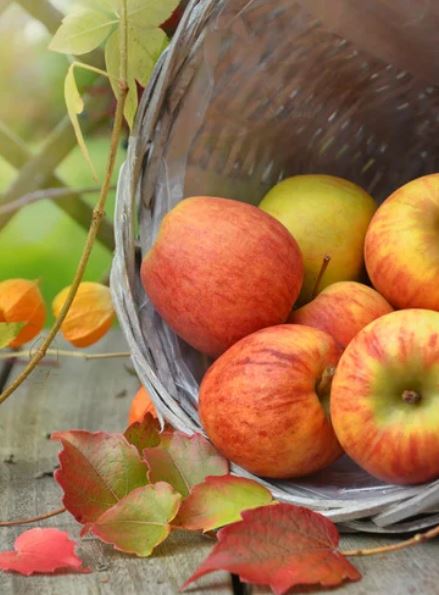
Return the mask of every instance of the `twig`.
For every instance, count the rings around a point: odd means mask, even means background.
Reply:
[[[327,255],[325,255],[322,261],[322,264],[316,280],[312,291],[311,298],[314,299],[317,295],[318,294],[322,279],[326,271],[331,260],[331,256]]]
[[[65,188],[51,188],[39,190],[26,194],[23,196],[0,207],[0,216],[12,212],[41,200],[48,199],[55,200],[65,198],[70,198],[73,192],[74,194],[81,195],[99,192],[100,188],[95,186],[96,187],[89,187],[77,189]],[[114,185],[109,190],[114,190]]]
[[[86,243],[72,283],[69,292],[59,315],[47,336],[30,361],[21,373],[0,395],[0,403],[4,402],[23,382],[31,373],[44,357],[46,352],[59,330],[73,302],[85,271],[101,221],[105,213],[104,209],[109,192],[124,121],[124,109],[128,92],[127,73],[127,0],[121,0],[121,22],[122,26],[121,45],[121,62],[119,89],[115,118],[111,138],[111,143],[104,181],[101,190],[99,200],[93,212],[93,216]]]
[[[411,538],[397,543],[373,548],[348,550],[340,552],[346,557],[365,556],[387,553],[398,551],[432,539],[439,536],[439,526],[438,526],[426,532],[417,534]]]
[[[88,353],[79,351],[56,349],[52,349],[48,348],[45,353],[45,356],[68,357],[89,360],[98,360],[122,358],[130,357],[130,352],[120,352],[98,353]],[[21,351],[0,353],[0,360],[12,360],[23,357],[31,357],[35,354],[35,350],[30,349]]]
[[[9,521],[0,521],[0,527],[7,527],[21,525],[25,524],[29,524],[43,520],[59,515],[67,511],[65,507],[59,509],[33,517],[26,519],[21,519]]]

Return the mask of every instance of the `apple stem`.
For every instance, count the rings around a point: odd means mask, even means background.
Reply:
[[[422,398],[421,394],[414,390],[404,390],[402,394],[402,400],[407,403],[411,404],[415,404],[419,403],[422,399]]]
[[[322,398],[328,395],[330,391],[332,383],[333,378],[335,374],[336,368],[333,366],[328,366],[323,372],[321,377],[317,384],[316,388],[316,392],[318,396]]]
[[[322,279],[327,269],[330,262],[331,258],[329,255],[325,255],[322,261],[322,264],[320,270],[316,279],[314,287],[312,291],[311,298],[314,299],[317,295],[318,294]]]
[[[432,539],[439,536],[439,526],[437,526],[424,533],[420,533],[409,539],[400,542],[368,549],[358,549],[341,551],[341,554],[348,557],[357,556],[365,556],[388,553],[404,549]]]

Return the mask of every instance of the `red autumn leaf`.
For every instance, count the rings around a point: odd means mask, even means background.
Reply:
[[[180,432],[164,432],[161,436],[161,441],[158,447],[145,449],[144,453],[149,469],[149,479],[152,484],[162,480],[168,483],[177,491],[185,497],[189,494],[192,487],[204,481],[207,476],[214,475],[223,475],[228,473],[228,463],[203,436],[196,434],[189,436]]]
[[[224,570],[239,575],[244,582],[270,586],[276,595],[282,595],[295,585],[304,584],[320,584],[326,587],[336,586],[346,579],[357,580],[361,578],[360,574],[338,550],[339,535],[336,527],[332,522],[321,515],[305,508],[287,504],[277,504],[254,509],[244,512],[241,520],[218,531],[218,542],[208,557],[183,586],[185,588],[192,582],[206,574],[218,570]]]
[[[256,481],[242,477],[237,477],[229,474],[222,476],[209,476],[204,482],[193,487],[189,496],[185,499],[175,520],[172,525],[191,530],[198,530],[209,531],[240,520],[242,511],[267,505],[272,502],[272,495],[270,491]]]
[[[181,500],[181,495],[174,491],[170,485],[164,482],[160,482],[153,485],[138,488],[133,491],[113,507],[105,512],[95,523],[84,527],[85,531],[91,531],[100,539],[106,543],[113,544],[117,550],[143,557],[149,556],[157,545],[166,539],[171,529],[169,522],[176,516]]]
[[[55,478],[62,488],[64,492],[63,502],[68,511],[81,523],[94,521],[104,512],[113,506],[134,489],[147,484],[147,466],[141,459],[137,450],[133,445],[129,444],[123,435],[98,432],[94,433],[78,430],[53,433],[52,439],[61,441],[64,448],[59,455],[60,467],[55,473]]]
[[[67,569],[77,572],[91,572],[88,568],[82,567],[82,561],[76,554],[75,550],[76,544],[72,541],[67,533],[54,528],[34,528],[24,532],[16,539],[13,551],[0,552],[0,569],[7,571],[13,571],[27,576],[37,573],[52,573],[59,569]]]
[[[160,443],[160,426],[158,420],[149,413],[146,413],[142,421],[137,421],[131,424],[127,429],[124,434],[125,437],[129,443],[134,445],[142,455],[144,449],[158,446]]]

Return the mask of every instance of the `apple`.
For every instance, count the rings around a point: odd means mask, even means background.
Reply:
[[[300,305],[308,302],[313,298],[314,288],[325,256],[329,256],[331,260],[320,284],[321,289],[338,281],[360,279],[363,268],[363,244],[367,228],[376,208],[373,198],[361,188],[352,182],[334,176],[309,174],[293,176],[282,181],[272,188],[260,203],[260,208],[273,216],[283,223],[296,239],[303,254],[305,273],[303,285],[299,300]]]
[[[343,349],[348,345],[361,329],[374,320],[394,310],[389,303],[376,291],[370,287],[354,281],[342,281],[328,286],[312,301],[291,313],[288,322],[305,325],[318,328],[330,334]]]
[[[272,478],[286,478],[299,477],[322,469],[337,459],[342,452],[331,425],[328,413],[330,385],[340,351],[332,337],[320,330],[300,325],[279,325],[261,330],[240,340],[215,361],[202,380],[199,397],[199,413],[202,424],[209,438],[224,456],[254,474]]]
[[[419,309],[409,309],[394,312],[377,319],[362,330],[352,341],[342,355],[333,381],[331,393],[331,416],[335,431],[342,446],[355,461],[371,474],[388,482],[402,484],[415,484],[439,478],[439,312]]]
[[[439,310],[439,172],[418,178],[402,186],[387,198],[378,210],[373,218],[367,233],[365,243],[365,259],[368,273],[373,284],[382,295],[396,308],[422,308]]]
[[[241,338],[261,328],[285,322],[299,293],[303,279],[303,267],[302,256],[295,240],[282,224],[255,206],[228,199],[202,196],[184,199],[164,217],[156,242],[143,259],[140,273],[143,285],[153,305],[167,323],[178,335],[195,348],[213,357],[217,356]]]

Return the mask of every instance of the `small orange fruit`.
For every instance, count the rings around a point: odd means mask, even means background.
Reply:
[[[101,284],[92,282],[82,282],[79,287],[70,309],[61,326],[61,330],[65,339],[77,347],[86,347],[96,342],[104,336],[111,327],[114,317],[114,311],[109,288]],[[52,307],[54,315],[58,317],[69,291],[70,286],[63,289],[53,300]]]
[[[141,422],[146,414],[146,413],[150,413],[154,418],[157,418],[157,412],[149,394],[145,388],[141,386],[132,401],[130,407],[128,420],[130,425],[136,422]]]
[[[40,333],[44,326],[45,316],[45,305],[37,282],[24,279],[11,279],[0,282],[0,321],[9,323],[18,322],[24,323],[23,327],[17,336],[9,345],[11,347],[18,347],[31,340]]]

